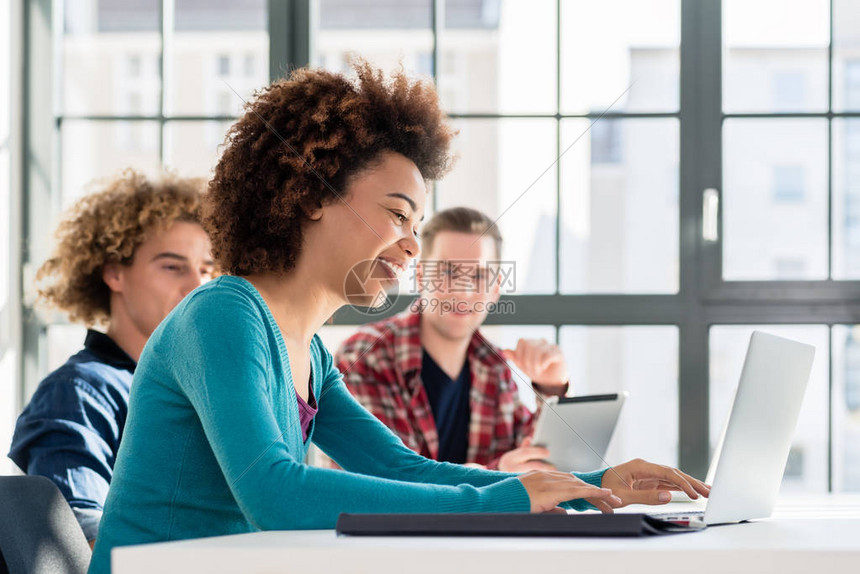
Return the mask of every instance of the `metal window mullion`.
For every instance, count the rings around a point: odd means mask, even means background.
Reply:
[[[834,418],[833,406],[834,398],[833,394],[834,390],[833,378],[834,372],[833,358],[834,354],[833,339],[833,335],[834,325],[830,323],[828,331],[828,352],[830,356],[828,375],[828,417],[827,432],[828,436],[827,445],[827,493],[833,493],[833,442],[834,434],[833,430]]]
[[[269,67],[269,80],[274,81],[288,75],[293,68],[310,65],[310,43],[313,36],[311,28],[312,20],[311,0],[268,0]]]
[[[52,144],[54,157],[53,168],[52,170],[54,179],[52,187],[57,192],[51,194],[52,198],[52,208],[54,213],[59,213],[62,209],[62,199],[64,194],[63,183],[63,144],[62,140],[63,118],[60,116],[55,119],[54,126],[54,131],[52,135]]]
[[[433,79],[438,91],[440,84],[440,31],[444,24],[445,0],[432,0],[431,11],[432,9],[431,18],[433,43],[432,48],[432,65]],[[438,191],[439,187],[437,182],[433,182],[431,197],[432,213],[438,212]]]
[[[827,275],[828,279],[833,279],[833,156],[833,119],[832,115],[833,109],[833,7],[833,0],[830,0],[829,23],[828,62],[828,137],[827,152],[828,156],[827,173],[827,205],[828,209],[827,240],[828,257],[827,258]]]
[[[833,207],[833,111],[833,54],[834,32],[834,1],[830,0],[828,58],[828,167],[828,185],[827,189],[828,199],[828,278],[833,279]],[[828,330],[828,350],[829,356],[828,383],[827,468],[827,493],[833,493],[833,441],[834,437],[833,420],[834,387],[833,342],[833,331],[834,327],[831,323]]]
[[[554,241],[555,241],[555,279],[554,294],[561,295],[561,232],[563,221],[561,192],[562,188],[562,163],[559,159],[554,167],[556,183],[556,225]],[[562,146],[561,135],[562,127],[560,119],[556,119],[555,123],[556,145],[556,157],[560,159],[562,152]]]
[[[290,56],[290,49],[289,45],[290,35],[288,30],[289,20],[289,0],[268,0],[267,4],[269,47],[269,82],[275,81],[280,78],[287,69]]]
[[[810,302],[804,304],[790,303],[781,303],[765,304],[757,303],[744,305],[736,302],[712,304],[704,308],[703,320],[709,324],[718,325],[818,325],[850,323],[857,322],[846,318],[851,312],[850,306],[840,304],[830,305],[823,305]]]
[[[561,0],[556,0],[556,24],[555,28],[556,36],[555,42],[556,50],[556,115],[555,119],[556,129],[556,157],[560,158],[562,154],[561,129],[561,75]],[[554,291],[556,295],[561,294],[561,233],[563,220],[561,194],[562,190],[562,161],[557,161],[554,168],[556,179],[556,217],[555,242],[555,287]],[[555,337],[558,343],[559,335],[557,328]]]
[[[680,143],[679,294],[683,309],[679,322],[678,438],[680,467],[695,475],[703,476],[707,472],[710,445],[709,436],[709,326],[703,294],[707,286],[719,272],[719,244],[704,244],[701,237],[702,191],[709,186],[720,190],[721,99],[721,0],[682,0],[681,7]]]
[[[65,2],[58,0],[52,0],[52,36],[54,44],[52,48],[53,58],[51,64],[53,83],[53,103],[52,108],[54,116],[52,139],[53,156],[51,170],[53,180],[51,184],[52,213],[60,213],[62,206],[64,193],[63,184],[63,173],[62,116],[65,107],[64,92],[65,65],[63,38],[64,34],[65,10]]]
[[[56,77],[54,46],[56,39],[54,4],[51,0],[33,0],[21,3],[23,51],[20,124],[21,128],[21,149],[25,151],[20,154],[22,200],[21,205],[21,229],[20,258],[23,270],[28,270],[38,256],[38,249],[45,237],[40,231],[44,214],[37,206],[51,205],[57,193],[56,179],[56,122],[54,104]],[[47,365],[46,353],[40,352],[43,348],[44,328],[32,309],[23,300],[18,303],[21,315],[20,330],[21,352],[18,369],[21,374],[21,402],[34,390]],[[30,290],[24,283],[29,277],[22,271],[19,292],[24,294]]]
[[[63,42],[65,15],[65,6],[63,1],[53,0],[52,5],[52,36],[54,43],[52,52],[53,58],[51,65],[54,83],[53,90],[53,104],[52,109],[55,117],[52,141],[54,155],[52,165],[52,172],[54,180],[51,186],[52,192],[52,209],[57,213],[61,210],[64,191],[63,187],[62,152],[62,116],[65,105],[63,94],[64,79],[65,75]]]
[[[835,117],[852,116],[858,115],[857,112],[845,112],[835,113],[829,110],[817,112],[814,111],[808,112],[732,112],[722,113],[723,119],[830,119]]]
[[[169,44],[172,40],[172,35],[174,26],[175,6],[174,0],[160,0],[160,20],[161,24],[160,35],[160,92],[158,114],[159,140],[159,162],[162,168],[165,164],[165,134],[166,128],[165,111],[168,107],[167,99],[171,96],[166,86],[169,77],[168,68],[172,68],[173,59]]]
[[[767,303],[771,301],[790,302],[798,302],[814,300],[824,303],[849,303],[860,306],[860,282],[855,280],[835,281],[831,280],[805,281],[758,281],[738,280],[736,281],[724,281],[719,285],[710,289],[703,296],[707,303],[745,302],[754,301]],[[856,314],[852,314],[850,318],[854,318]]]
[[[439,85],[440,73],[440,51],[439,47],[440,29],[444,26],[445,10],[445,0],[432,0],[431,5],[431,24],[433,41],[432,48],[432,76],[437,86]]]
[[[828,56],[828,109],[831,113],[833,110],[833,50],[834,28],[834,19],[833,15],[834,9],[834,1],[830,0],[829,5],[829,33]]]
[[[234,121],[238,119],[238,116],[215,115],[179,115],[175,116],[143,115],[68,115],[60,116],[57,120],[66,121],[89,121],[93,122],[104,121],[110,122],[119,121],[133,121],[152,122],[163,121],[168,122],[189,121],[193,122],[202,121]]]
[[[500,305],[514,302],[516,309],[515,315],[489,314],[485,324],[528,325],[532,324],[553,325],[622,326],[627,325],[679,325],[685,317],[685,309],[676,295],[604,295],[576,296],[546,294],[542,295],[501,295]],[[414,298],[415,294],[405,293],[398,296],[385,312],[369,314],[351,306],[342,308],[335,314],[334,325],[357,325],[389,317],[407,308]]]
[[[508,113],[486,112],[447,112],[448,117],[455,119],[557,119],[640,119],[680,118],[679,112],[617,112],[607,111],[576,114],[556,113]],[[854,114],[860,116],[860,113]]]
[[[828,281],[833,281],[833,222],[834,224],[833,211],[834,206],[833,199],[833,120],[829,119],[827,125],[827,186],[826,190],[827,196],[827,250],[828,254],[827,261],[827,275]]]

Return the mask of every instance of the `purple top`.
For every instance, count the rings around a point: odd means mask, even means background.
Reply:
[[[310,404],[297,394],[298,409],[300,418],[300,422],[302,433],[303,441],[307,441],[308,433],[311,423],[318,409],[314,395],[312,385],[309,385],[309,398]]]

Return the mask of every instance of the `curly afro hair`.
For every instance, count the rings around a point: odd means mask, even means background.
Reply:
[[[264,271],[287,272],[294,267],[302,245],[303,229],[309,211],[341,198],[352,177],[374,166],[385,152],[398,152],[413,161],[426,181],[440,179],[452,166],[448,147],[455,133],[439,106],[438,97],[430,81],[412,80],[401,71],[388,77],[366,62],[355,63],[356,79],[321,69],[304,68],[294,71],[288,79],[278,81],[260,91],[245,107],[245,114],[228,132],[223,153],[215,169],[203,209],[204,225],[212,240],[213,256],[223,272],[242,276]]]
[[[152,180],[128,168],[115,177],[99,182],[100,190],[83,197],[70,208],[59,225],[56,234],[58,243],[52,256],[41,266],[36,275],[39,296],[42,302],[65,311],[72,321],[79,321],[88,326],[108,322],[110,318],[110,290],[103,280],[103,269],[107,263],[130,263],[136,250],[152,232],[162,230],[179,221],[200,223],[200,203],[206,189],[206,179],[180,178],[167,173],[157,180]]]

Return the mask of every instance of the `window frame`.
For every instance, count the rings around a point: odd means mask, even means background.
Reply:
[[[688,472],[704,476],[709,460],[709,330],[712,325],[751,324],[822,324],[832,326],[860,324],[860,281],[726,281],[722,279],[722,215],[717,218],[719,236],[715,242],[702,239],[704,189],[722,190],[722,131],[724,119],[750,117],[827,118],[829,127],[828,237],[830,254],[828,268],[832,272],[832,146],[832,125],[835,118],[860,117],[860,112],[832,112],[833,48],[829,46],[830,108],[822,113],[730,114],[722,113],[722,0],[681,0],[680,105],[677,113],[607,113],[604,117],[613,119],[671,117],[680,120],[679,205],[679,291],[673,294],[653,295],[560,294],[560,174],[556,168],[556,290],[555,294],[503,296],[516,302],[517,314],[489,318],[487,324],[555,326],[557,339],[561,326],[629,326],[670,325],[678,327],[678,423],[679,465]],[[171,121],[232,120],[231,116],[164,116],[164,82],[157,116],[61,116],[55,112],[60,46],[57,34],[62,18],[62,0],[36,0],[24,4],[24,41],[23,128],[20,160],[22,199],[22,290],[29,293],[35,264],[46,251],[51,237],[42,232],[49,219],[48,208],[59,211],[59,131],[66,118],[105,121],[142,119],[161,122],[159,152],[164,161],[164,123]],[[281,78],[287,70],[312,62],[317,5],[315,0],[268,1],[269,79]],[[31,299],[22,297],[21,406],[46,371],[45,326],[34,313]],[[444,21],[445,0],[431,0],[433,35],[432,65],[435,76],[440,64],[439,37]],[[335,315],[336,325],[357,325],[367,322],[367,316],[346,307]],[[171,27],[170,17],[173,0],[161,0],[162,43]],[[506,114],[451,114],[455,119],[532,117]],[[563,119],[600,117],[599,113],[568,115],[558,113],[533,117]],[[556,47],[559,43],[561,0],[556,0]],[[388,314],[402,311],[409,302],[400,297]],[[561,103],[561,82],[557,82],[557,111]],[[561,150],[560,129],[556,130],[556,149]],[[557,58],[556,75],[560,76],[561,57]],[[832,487],[832,460],[827,481]],[[161,74],[165,77],[163,44]],[[834,32],[831,0],[831,39]]]

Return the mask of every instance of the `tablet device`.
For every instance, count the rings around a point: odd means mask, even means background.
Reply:
[[[531,444],[548,447],[550,454],[549,461],[560,471],[587,471],[596,470],[607,466],[604,458],[618,420],[621,409],[628,393],[622,392],[613,394],[553,398],[542,408]]]

